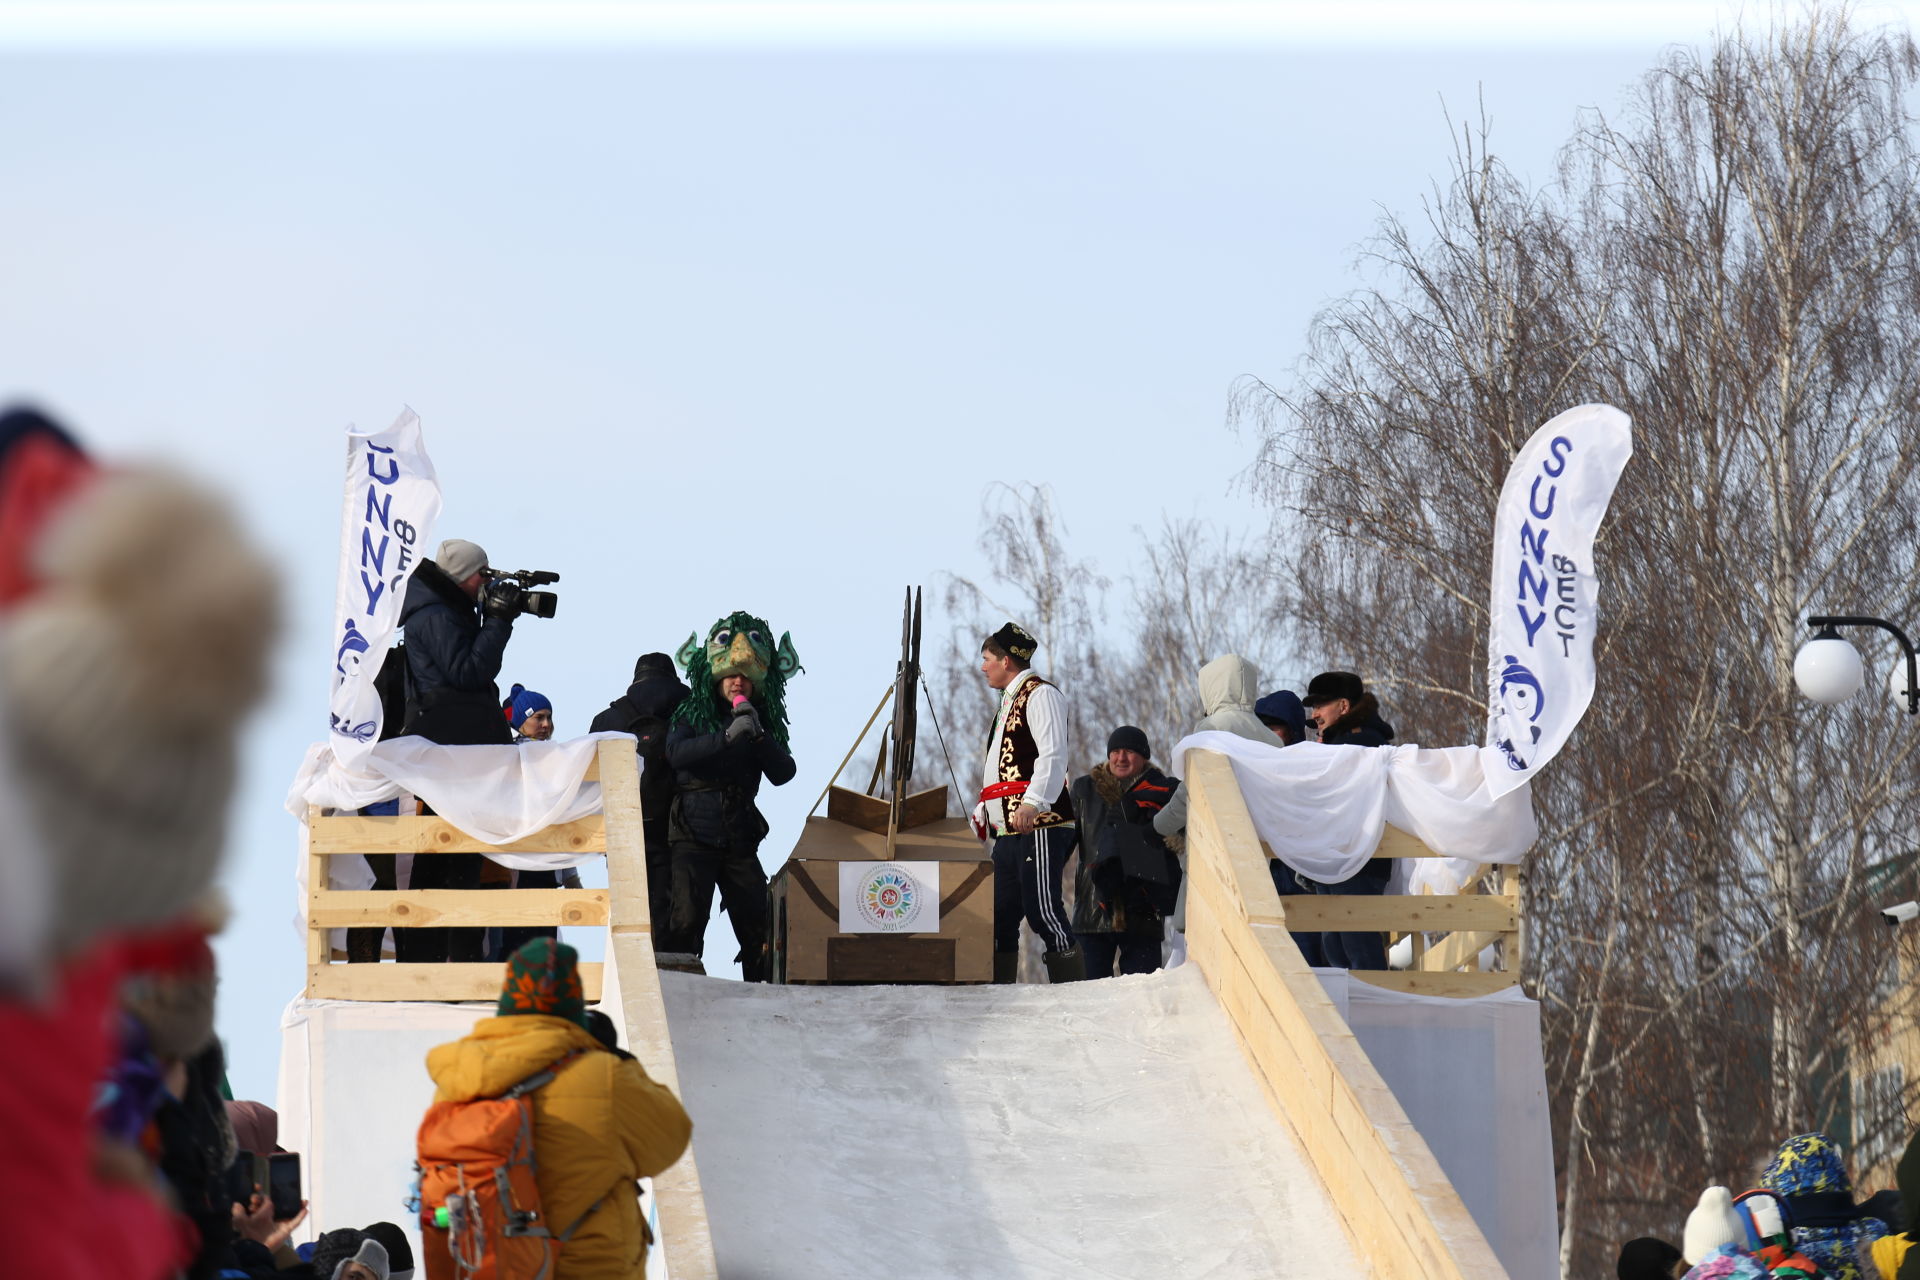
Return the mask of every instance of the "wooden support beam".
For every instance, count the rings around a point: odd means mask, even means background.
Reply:
[[[1510,935],[1495,931],[1454,932],[1429,948],[1413,967],[1425,972],[1444,972],[1453,970],[1465,965],[1477,965],[1479,954],[1484,948]]]
[[[364,964],[325,964],[309,968],[308,992],[309,998],[372,1001],[428,1001],[432,1002],[491,1001],[498,998],[507,968],[499,963],[373,963]],[[600,998],[603,965],[599,962],[582,962],[578,968],[586,1001],[593,1002]]]
[[[587,889],[455,890],[329,891],[316,895],[311,914],[313,922],[321,927],[383,927],[596,926],[608,922],[608,891]]]
[[[1489,930],[1504,933],[1516,924],[1516,907],[1510,898],[1484,895],[1424,896],[1394,895],[1304,895],[1279,899],[1287,926],[1300,931],[1426,931]]]
[[[1516,985],[1517,975],[1510,972],[1443,972],[1355,970],[1349,973],[1352,979],[1386,989],[1424,995],[1459,997],[1470,997],[1488,994]]]
[[[491,852],[560,853],[604,852],[606,848],[603,819],[597,815],[551,826],[524,839],[503,845],[493,845],[474,839],[439,816],[371,816],[349,815],[312,818],[310,825],[311,852],[323,856],[378,854],[485,853]]]
[[[1297,922],[1283,914],[1229,760],[1215,752],[1191,751],[1186,757],[1191,803],[1188,828],[1187,937],[1191,958],[1219,1000],[1277,1116],[1299,1136],[1303,1150],[1328,1191],[1341,1226],[1370,1274],[1385,1280],[1506,1280],[1504,1272],[1475,1221],[1286,933]],[[1447,900],[1404,898],[1401,905]]]

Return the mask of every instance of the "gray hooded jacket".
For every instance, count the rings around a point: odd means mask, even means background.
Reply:
[[[1279,745],[1279,738],[1253,713],[1253,705],[1260,696],[1260,675],[1257,668],[1245,658],[1229,654],[1207,663],[1198,673],[1198,683],[1204,714],[1193,732],[1224,731],[1267,745]],[[1182,786],[1153,820],[1154,829],[1164,837],[1183,832],[1187,822],[1188,788]]]

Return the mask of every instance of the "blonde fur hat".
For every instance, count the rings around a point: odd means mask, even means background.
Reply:
[[[31,559],[42,586],[0,618],[0,697],[5,699],[5,734],[18,789],[38,828],[53,870],[53,947],[70,954],[107,931],[173,920],[205,893],[218,866],[233,780],[236,730],[264,691],[270,645],[279,627],[275,575],[219,497],[183,478],[154,469],[103,473],[56,513],[34,543]]]

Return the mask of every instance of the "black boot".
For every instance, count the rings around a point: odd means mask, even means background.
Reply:
[[[1064,951],[1045,953],[1044,960],[1051,984],[1083,981],[1087,978],[1083,951],[1077,945]]]
[[[994,956],[993,983],[998,984],[1011,984],[1017,981],[1018,962],[1019,957],[1017,952],[1001,952],[995,951]]]

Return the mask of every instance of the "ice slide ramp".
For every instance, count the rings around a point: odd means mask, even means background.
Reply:
[[[695,1149],[704,1196],[698,1208],[661,1192],[667,1239],[683,1214],[712,1242],[714,1274],[735,1280],[805,1277],[1376,1277],[1487,1280],[1509,1274],[1321,984],[1287,936],[1258,841],[1226,759],[1198,752],[1191,759],[1188,934],[1192,964],[1163,974],[1054,988],[757,987],[673,974],[656,975],[683,1097],[696,1123]],[[1541,1191],[1551,1239],[1551,1180]]]
[[[326,889],[325,857],[369,851],[458,852],[474,843],[440,819],[309,818],[309,990],[286,1014],[280,1097],[283,1141],[305,1152],[317,1221],[392,1219],[411,1170],[411,1130],[430,1095],[420,1055],[485,1015],[498,984],[498,966],[329,963],[324,930],[353,924],[524,923],[559,908],[563,924],[607,927],[607,961],[583,976],[649,1070],[681,1093],[697,1123],[693,1150],[654,1185],[660,1242],[647,1270],[679,1279],[838,1276],[1325,1276],[1491,1280],[1508,1274],[1346,1020],[1363,1029],[1361,985],[1338,1007],[1287,937],[1257,839],[1227,760],[1205,752],[1190,755],[1188,966],[1161,975],[1053,988],[759,988],[656,971],[650,941],[632,750],[608,743],[590,774],[602,780],[605,814],[528,838],[523,847],[606,851],[609,890],[356,893]],[[1368,1040],[1403,1096],[1420,1099],[1422,1123],[1482,1099],[1507,1052],[1457,1025],[1460,1002],[1428,999],[1448,1022],[1436,1044],[1465,1046],[1478,1065],[1448,1075]],[[1476,1156],[1465,1165],[1455,1141],[1445,1148],[1456,1174],[1487,1166],[1506,1179],[1494,1194],[1476,1187],[1475,1207],[1521,1280],[1551,1274],[1552,1249],[1514,1253],[1500,1211],[1523,1200],[1536,1237],[1553,1238],[1550,1152],[1525,1164],[1532,1188],[1521,1194],[1505,1162]],[[1536,1019],[1530,1072],[1540,1078]]]

